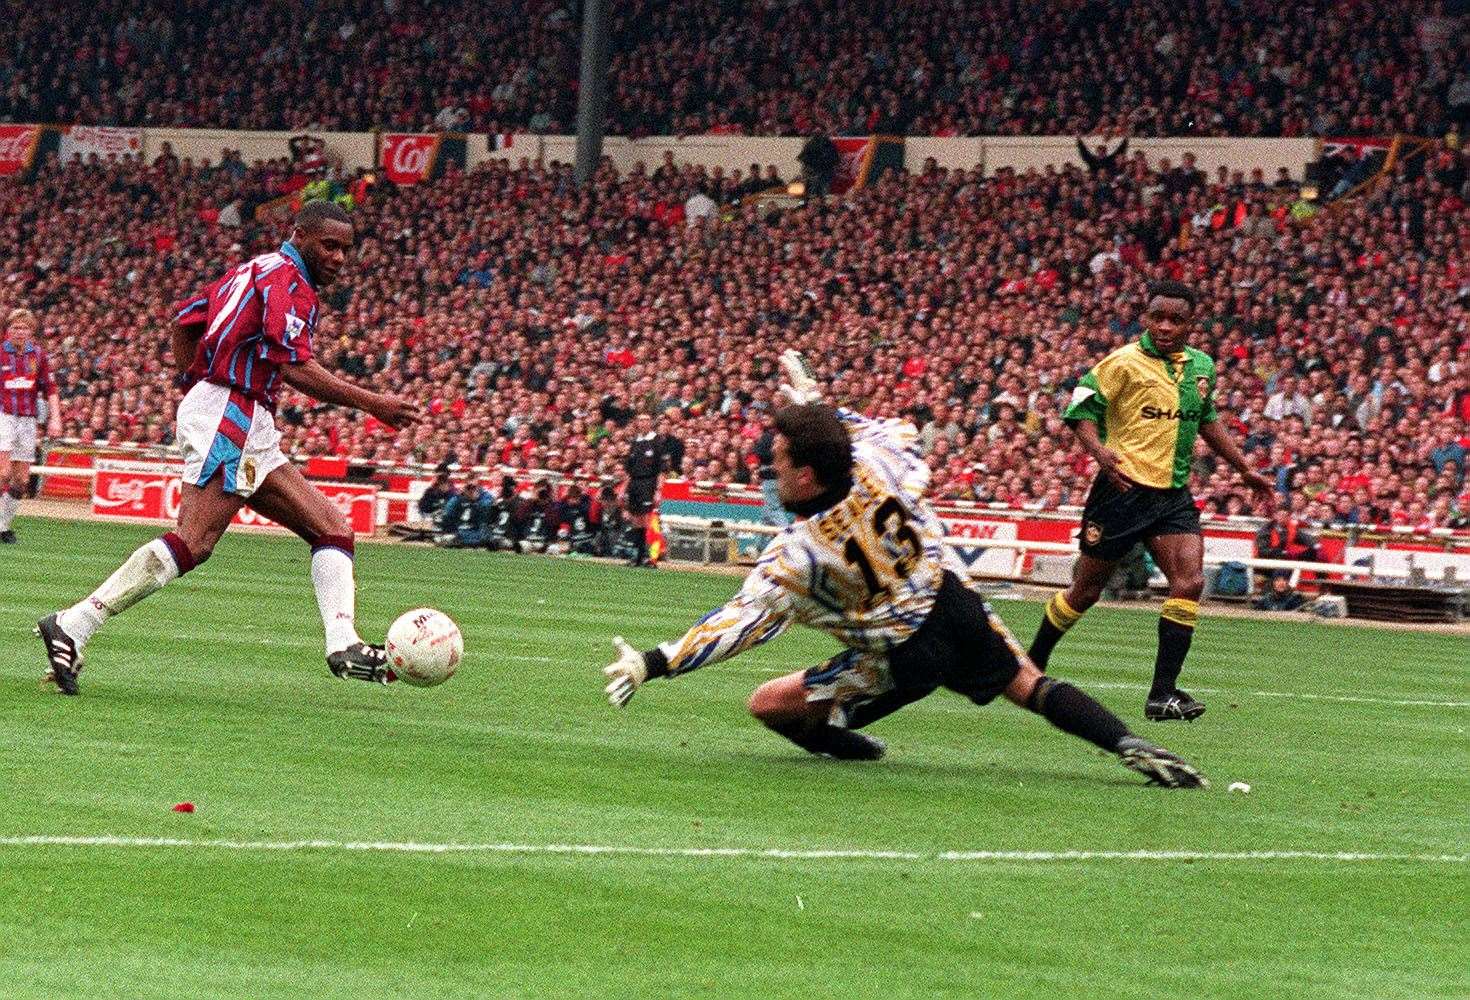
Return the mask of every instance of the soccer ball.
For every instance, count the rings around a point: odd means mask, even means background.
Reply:
[[[463,654],[463,640],[458,626],[445,614],[435,609],[421,608],[404,613],[389,628],[386,639],[386,650],[389,661],[398,679],[412,686],[427,687],[441,684],[454,674]]]

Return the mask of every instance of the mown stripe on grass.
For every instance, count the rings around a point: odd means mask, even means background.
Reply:
[[[0,837],[0,848],[45,847],[168,849],[190,849],[267,852],[373,852],[439,855],[454,854],[617,856],[672,858],[733,858],[781,860],[890,860],[924,862],[1063,863],[1097,861],[1208,862],[1306,861],[1313,862],[1405,862],[1427,864],[1464,864],[1470,861],[1470,854],[1390,853],[1351,851],[1269,850],[1242,851],[1154,850],[959,850],[924,852],[903,850],[724,847],[664,847],[594,844],[454,843],[322,840],[254,841],[112,836],[25,835]]]

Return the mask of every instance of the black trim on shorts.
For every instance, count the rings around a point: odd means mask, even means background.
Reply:
[[[1138,542],[1169,534],[1202,534],[1200,518],[1193,496],[1187,487],[1157,488],[1136,484],[1126,491],[1118,489],[1106,475],[1099,475],[1094,482],[1085,503],[1079,540],[1079,550],[1088,556],[1107,561],[1117,561],[1127,554]]]

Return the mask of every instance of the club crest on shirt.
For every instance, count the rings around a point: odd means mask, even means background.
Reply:
[[[1087,544],[1094,545],[1101,540],[1103,533],[1103,529],[1101,525],[1095,522],[1087,522],[1084,526],[1084,538]]]
[[[242,471],[247,489],[254,489],[257,470],[255,460],[247,458],[242,462]]]
[[[284,317],[285,321],[285,335],[288,342],[292,341],[298,336],[304,332],[306,328],[306,322],[301,318],[293,314],[288,314]]]
[[[1199,376],[1196,381],[1197,391],[1201,400],[1203,400],[1208,396],[1209,382],[1208,378],[1204,376]]]

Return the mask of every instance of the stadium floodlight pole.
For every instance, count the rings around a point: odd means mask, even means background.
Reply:
[[[582,0],[583,16],[582,51],[578,104],[575,179],[579,186],[585,186],[595,173],[601,156],[606,117],[607,93],[608,33],[605,0]]]

